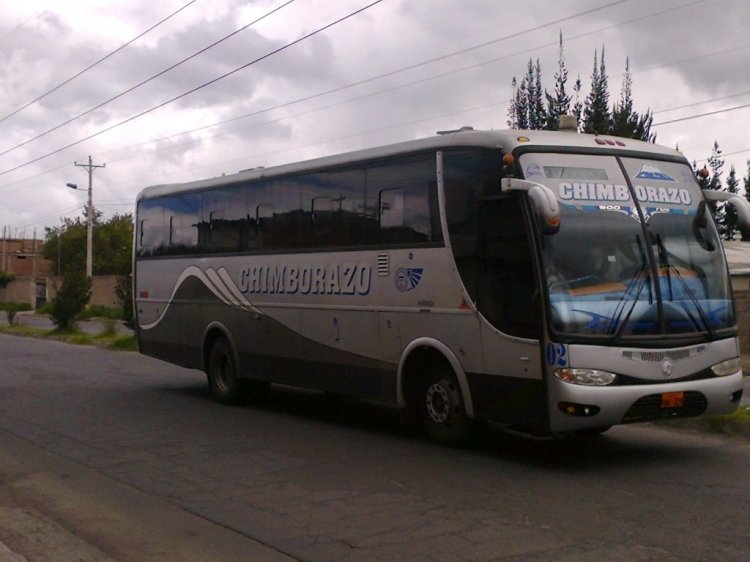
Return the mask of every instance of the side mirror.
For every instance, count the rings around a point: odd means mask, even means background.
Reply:
[[[545,234],[554,234],[559,231],[560,223],[560,210],[558,202],[552,190],[541,184],[525,180],[510,178],[503,178],[501,181],[501,190],[506,192],[509,191],[526,191],[542,226],[542,232]]]
[[[738,195],[724,191],[712,190],[703,190],[704,199],[711,201],[721,201],[733,205],[737,212],[738,220],[738,226],[744,240],[750,238],[750,203],[745,199]]]
[[[697,213],[692,222],[693,235],[701,247],[705,250],[711,252],[715,250],[715,246],[711,241],[707,239],[704,233],[708,224],[707,217],[707,212],[706,210],[707,206],[706,201],[700,201],[698,208]]]

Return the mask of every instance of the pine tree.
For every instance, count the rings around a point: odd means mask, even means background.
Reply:
[[[541,66],[538,58],[536,64],[532,69],[532,74],[529,83],[530,84],[528,92],[529,96],[528,102],[529,106],[529,128],[537,130],[545,128],[547,121],[547,112],[544,105],[544,93],[541,80]],[[531,59],[529,63],[531,67]]]
[[[575,116],[577,124],[578,122],[580,131],[580,124],[583,118],[583,103],[580,99],[582,88],[582,84],[581,80],[580,75],[578,75],[575,84],[574,82],[573,90],[575,98],[571,113]]]
[[[750,160],[748,160],[747,165],[748,163],[747,177],[743,178],[745,194],[745,197],[748,202],[750,202]]]
[[[583,108],[583,122],[582,129],[583,133],[600,134],[610,133],[611,117],[609,109],[609,103],[608,80],[606,72],[604,47],[603,46],[600,62],[598,66],[597,55],[596,50],[594,57],[594,65],[591,82],[591,90],[584,103]]]
[[[710,171],[707,178],[698,177],[699,187],[703,190],[722,190],[721,180],[722,170],[724,165],[724,161],[721,157],[722,152],[716,139],[713,148],[712,155],[708,158],[706,167]],[[709,208],[718,227],[721,233],[724,229],[724,220],[723,205],[715,201],[708,201]],[[694,162],[694,169],[698,170]]]
[[[731,204],[724,207],[724,222],[726,230],[725,235],[725,240],[734,240],[734,235],[738,222],[738,215],[734,205]],[[739,192],[739,181],[736,175],[736,171],[734,165],[732,165],[726,181],[726,191],[735,194]]]
[[[509,119],[508,123],[511,128],[518,129],[544,129],[546,122],[546,110],[544,106],[543,93],[541,81],[541,66],[539,60],[534,64],[533,60],[529,59],[526,73],[518,85],[514,76],[512,84],[513,94],[508,112]]]
[[[545,96],[547,103],[547,123],[545,128],[548,130],[557,130],[559,125],[559,117],[570,112],[571,97],[566,91],[566,86],[568,73],[565,62],[562,31],[560,31],[559,40],[558,68],[555,74],[555,84],[554,95],[549,94],[545,89]]]
[[[653,142],[655,141],[656,135],[651,133],[650,130],[653,118],[650,110],[647,110],[645,114],[640,115],[634,110],[634,106],[632,98],[632,76],[629,64],[629,58],[626,58],[626,63],[622,86],[619,100],[613,107],[612,116],[611,133],[617,136]]]
[[[527,87],[524,78],[519,86],[515,77],[513,77],[512,85],[513,91],[510,105],[508,111],[508,126],[513,129],[529,129],[528,117],[527,94]]]

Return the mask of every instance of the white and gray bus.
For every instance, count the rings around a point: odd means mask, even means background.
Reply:
[[[233,404],[276,383],[394,403],[422,421],[431,439],[449,444],[463,441],[476,420],[490,420],[516,431],[539,435],[601,432],[614,424],[732,412],[740,402],[743,386],[737,328],[728,271],[719,236],[690,165],[679,152],[640,141],[562,131],[476,131],[466,128],[429,138],[195,182],[145,188],[137,198],[133,273],[137,339],[141,353],[207,372],[210,391],[217,400]]]

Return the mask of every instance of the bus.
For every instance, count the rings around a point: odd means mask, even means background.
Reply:
[[[211,179],[145,188],[137,197],[134,252],[135,330],[140,353],[206,373],[211,396],[229,405],[262,395],[274,383],[394,404],[423,425],[428,438],[443,444],[463,444],[479,422],[492,422],[508,430],[534,436],[597,434],[617,424],[733,412],[741,400],[743,380],[734,306],[726,258],[706,199],[732,196],[700,191],[695,172],[680,152],[641,141],[574,131],[480,131],[467,127],[426,138],[275,167],[252,169]],[[750,216],[742,198],[733,197],[745,229]]]

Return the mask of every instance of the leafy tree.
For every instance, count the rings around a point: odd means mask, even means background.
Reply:
[[[77,271],[68,269],[64,275],[61,286],[51,304],[50,315],[52,320],[59,330],[67,330],[74,327],[76,318],[85,308],[89,301],[91,293],[92,281],[85,275],[85,271],[81,270]]]
[[[605,134],[610,132],[611,126],[611,117],[609,106],[608,78],[606,73],[604,47],[603,46],[600,63],[597,60],[597,55],[596,50],[594,56],[594,63],[591,81],[591,90],[583,105],[583,116],[582,131],[585,133],[598,134]]]
[[[571,97],[566,90],[568,71],[566,67],[565,62],[562,31],[560,31],[559,38],[559,42],[558,67],[554,77],[555,81],[554,94],[549,94],[545,89],[545,96],[547,104],[547,115],[545,128],[548,130],[557,130],[559,125],[559,117],[570,112]]]
[[[100,275],[128,275],[132,267],[133,219],[131,214],[116,214],[108,220],[100,223],[94,231],[94,251],[96,255],[94,262],[94,272]]]
[[[93,275],[125,275],[130,273],[132,254],[133,220],[130,214],[116,214],[107,221],[102,221],[102,212],[95,210],[93,225]],[[70,271],[84,271],[86,259],[87,222],[85,216],[73,218],[63,218],[59,227],[46,229],[45,241],[40,252],[45,258],[60,266],[60,272],[63,276]]]

